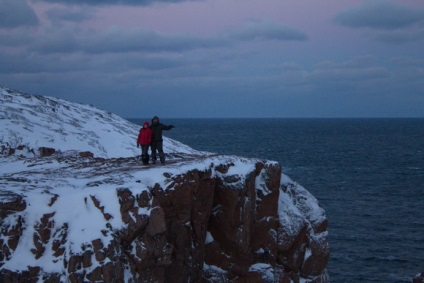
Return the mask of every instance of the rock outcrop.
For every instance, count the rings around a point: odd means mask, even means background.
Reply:
[[[312,282],[326,282],[325,269],[328,260],[327,223],[324,212],[308,192],[282,175],[278,163],[224,156],[186,156],[163,167],[143,167],[136,158],[110,159],[79,158],[53,155],[48,157],[40,157],[30,162],[28,171],[2,175],[0,255],[0,282],[7,282],[97,282],[300,282],[301,277]],[[85,183],[80,187],[67,188],[71,193],[59,188],[44,189],[40,178],[47,178],[50,185],[61,185],[66,188],[75,183]],[[73,208],[84,208],[78,213],[68,210]],[[72,176],[81,176],[74,180],[68,180]],[[89,231],[93,226],[99,231]],[[102,176],[101,180],[94,180],[97,176]],[[76,213],[80,218],[73,218]]]
[[[0,86],[0,282],[130,282],[283,282],[328,282],[325,269],[329,258],[327,223],[325,212],[310,193],[281,172],[281,167],[277,162],[200,152],[173,140],[165,138],[164,143],[167,160],[166,166],[143,166],[135,142],[139,127],[115,115],[94,108],[49,97],[27,95]]]

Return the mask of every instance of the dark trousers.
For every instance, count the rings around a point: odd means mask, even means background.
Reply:
[[[152,161],[155,162],[157,158],[157,156],[156,158],[157,152],[155,151],[158,151],[159,155],[158,153],[161,162],[164,163],[165,161],[165,155],[163,149],[163,142],[161,141],[157,141],[159,142],[152,142],[151,146],[152,156]]]
[[[144,164],[148,164],[149,160],[149,155],[148,153],[149,145],[141,145],[142,156],[141,154],[142,161]]]

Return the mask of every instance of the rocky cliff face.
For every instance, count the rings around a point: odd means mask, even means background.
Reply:
[[[138,157],[111,158],[97,157],[93,152],[29,147],[29,142],[15,148],[3,146],[0,167],[0,282],[328,282],[325,269],[329,256],[327,221],[324,211],[312,195],[281,172],[280,165],[275,162],[231,156],[223,156],[184,150],[178,153],[178,145],[169,154],[166,166],[143,166]],[[3,145],[11,144],[2,140]]]
[[[310,282],[325,282],[325,267],[328,260],[327,223],[323,210],[318,207],[314,198],[298,185],[281,179],[280,167],[277,163],[222,156],[201,157],[186,156],[180,161],[152,169],[141,166],[138,160],[133,158],[103,160],[91,158],[84,159],[53,155],[27,161],[28,171],[2,175],[1,228],[0,282],[67,282],[149,282],[299,282],[300,278],[309,278]],[[150,177],[155,179],[149,186],[145,180]],[[51,188],[43,187],[47,183],[56,185]],[[82,187],[71,187],[80,182]],[[74,176],[80,180],[68,180]]]

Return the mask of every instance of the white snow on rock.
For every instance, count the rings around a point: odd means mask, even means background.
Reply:
[[[41,147],[46,147],[64,151],[68,150],[89,151],[96,157],[110,158],[135,156],[140,154],[140,149],[136,147],[136,140],[141,126],[130,122],[112,113],[97,109],[92,106],[69,102],[61,99],[51,97],[25,94],[5,88],[0,87],[0,146],[15,148],[22,146],[32,149],[37,149]],[[174,140],[164,137],[164,150],[168,153],[188,153],[194,154],[199,152]]]
[[[284,191],[280,191],[279,202],[279,206],[280,222],[284,223],[288,227],[297,229],[300,227],[294,227],[302,223],[300,219],[304,219],[314,225],[318,225],[323,222],[326,218],[325,212],[323,208],[319,206],[318,200],[308,191],[304,187],[290,179],[289,176],[282,174],[281,184],[287,189]],[[297,222],[292,220],[299,219]]]

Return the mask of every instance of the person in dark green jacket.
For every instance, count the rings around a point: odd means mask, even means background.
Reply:
[[[157,151],[162,164],[166,163],[165,162],[165,155],[163,149],[163,142],[162,131],[165,130],[169,130],[175,127],[172,125],[167,125],[161,124],[158,116],[154,116],[151,123],[150,128],[152,132],[151,152],[152,154],[152,161],[153,165],[156,161],[157,157]]]

